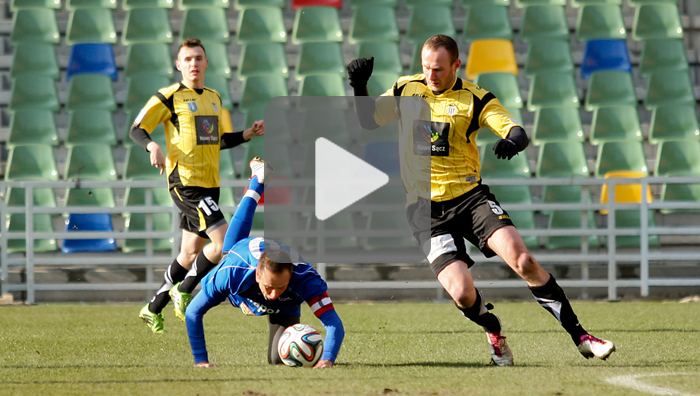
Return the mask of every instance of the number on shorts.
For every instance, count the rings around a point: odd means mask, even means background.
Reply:
[[[489,200],[488,202],[490,207],[494,214],[498,215],[502,215],[504,212],[504,211],[496,202],[492,201]]]
[[[203,210],[207,216],[210,216],[212,213],[220,210],[218,205],[217,204],[211,197],[208,196],[201,200],[200,201],[198,207],[199,208]]]

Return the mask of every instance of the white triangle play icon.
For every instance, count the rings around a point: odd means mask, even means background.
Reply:
[[[315,140],[315,216],[322,221],[327,219],[371,193],[389,182],[389,176],[383,172],[332,142],[322,137]]]

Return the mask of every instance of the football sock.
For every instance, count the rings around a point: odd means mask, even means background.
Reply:
[[[164,281],[154,297],[152,299],[149,304],[149,311],[156,314],[161,313],[170,300],[169,291],[173,286],[175,284],[182,281],[185,277],[188,271],[178,263],[176,258],[167,269],[164,274]]]
[[[249,182],[249,187],[240,201],[232,217],[224,239],[222,251],[225,253],[231,249],[235,243],[244,238],[248,237],[252,228],[252,223],[257,205],[264,191],[264,185],[259,183],[255,175]]]
[[[531,292],[539,304],[553,315],[559,321],[562,326],[570,335],[574,343],[578,346],[581,336],[587,334],[586,330],[581,326],[575,314],[563,289],[558,285],[554,276],[550,274],[550,279],[545,285],[541,286],[529,287]]]
[[[458,307],[465,317],[477,324],[483,327],[486,332],[495,333],[501,333],[501,326],[499,318],[494,314],[489,312],[489,309],[493,309],[492,305],[488,303],[488,308],[483,302],[483,297],[480,291],[477,288],[476,293],[476,300],[472,307],[463,309]]]
[[[202,278],[212,269],[217,265],[217,263],[213,263],[207,259],[202,250],[197,256],[193,264],[193,267],[179,286],[178,291],[186,293],[192,293]]]

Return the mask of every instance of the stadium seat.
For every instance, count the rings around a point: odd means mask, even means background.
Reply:
[[[619,203],[640,203],[642,199],[642,185],[638,183],[636,184],[617,184],[613,194],[614,202]],[[621,170],[608,172],[604,176],[605,179],[618,178],[643,178],[647,176],[647,172]],[[600,203],[606,204],[609,199],[609,186],[606,182],[602,187],[600,199]],[[646,193],[646,202],[652,202],[653,196],[650,188],[648,185]],[[600,211],[601,214],[608,214],[607,208]]]
[[[616,228],[625,228],[640,229],[641,225],[641,214],[639,210],[617,210],[615,213]],[[641,236],[616,236],[616,248],[633,248],[638,249],[641,245]],[[658,235],[649,235],[648,240],[648,247],[658,247],[660,244]],[[648,227],[655,227],[656,224],[653,211],[648,211]]]
[[[342,211],[323,221],[323,231],[355,231],[355,226],[352,213],[348,211]],[[359,245],[357,236],[333,237],[326,236],[321,232],[318,237],[323,238],[325,249],[337,250],[342,249],[357,249]],[[318,248],[318,238],[314,237],[304,238],[303,246],[305,250],[314,251]],[[315,216],[309,216],[307,222],[306,231],[316,231],[318,221]]]
[[[32,144],[34,145],[21,145],[10,147],[5,172],[5,180],[11,181],[16,180],[35,180],[58,181],[59,175],[53,148],[48,145]]]
[[[398,24],[394,7],[367,6],[354,9],[348,37],[349,43],[354,44],[366,41],[399,41],[400,35]]]
[[[579,41],[586,41],[596,39],[620,39],[625,40],[627,31],[624,26],[624,22],[620,6],[609,4],[593,4],[580,6],[576,27],[576,39]]]
[[[496,155],[493,152],[491,144],[481,147],[481,176],[488,178],[503,178],[530,177],[530,170],[526,151],[521,152],[510,160],[497,159]]]
[[[333,42],[311,42],[302,44],[299,53],[295,70],[297,79],[300,79],[309,74],[336,74],[341,76],[345,76],[347,72],[343,55],[341,44]]]
[[[54,232],[53,221],[50,214],[35,214],[33,218],[33,228],[34,232]],[[8,215],[6,219],[8,232],[26,232],[26,214],[16,213]],[[56,239],[34,239],[34,253],[51,253],[57,250]],[[7,239],[7,252],[11,254],[16,253],[25,253],[26,249],[27,241],[23,239]]]
[[[598,152],[596,162],[595,176],[600,178],[605,176],[607,173],[615,171],[630,171],[646,173],[648,172],[646,161],[646,157],[644,152],[642,142],[625,141],[602,142],[598,147]]]
[[[546,203],[578,203],[582,202],[582,186],[576,185],[553,185],[544,187],[543,196],[542,201]],[[580,229],[581,225],[582,215],[581,211],[571,211],[557,210],[549,212],[548,230],[565,229]],[[545,239],[545,247],[550,250],[580,248],[585,237],[574,235],[564,235],[560,236],[547,236]],[[587,225],[587,229],[595,229],[596,225],[592,211],[586,211]],[[589,248],[597,248],[600,244],[599,238],[595,236],[589,236],[587,242]],[[591,203],[590,190],[585,190],[583,199],[585,203]]]
[[[583,5],[587,5],[592,4],[590,5],[603,4],[607,4],[611,5],[622,6],[622,0],[572,0],[571,5],[572,7],[577,8],[578,8]],[[632,3],[634,1],[630,0],[628,2],[628,3]]]
[[[251,7],[242,9],[238,14],[236,33],[236,40],[238,44],[247,44],[261,42],[273,42],[286,43],[287,39],[287,34],[281,9],[277,7]]]
[[[206,86],[217,91],[221,98],[223,108],[232,111],[233,109],[233,101],[231,95],[231,91],[229,81],[227,78],[219,75],[208,75],[206,78]]]
[[[122,4],[123,11],[129,11],[133,9],[146,8],[164,8],[169,9],[173,8],[174,4],[174,0],[124,0]]]
[[[663,70],[651,74],[647,83],[647,87],[644,100],[644,104],[647,109],[652,109],[659,106],[668,106],[673,105],[677,106],[695,103],[696,99],[694,95],[693,86],[688,70]]]
[[[80,43],[98,43],[115,44],[117,41],[117,35],[114,20],[111,9],[97,8],[82,8],[70,11],[65,41],[67,45],[74,45]]]
[[[333,74],[308,74],[301,78],[299,85],[299,96],[332,96],[345,97],[347,93],[345,83],[342,76]]]
[[[649,130],[649,143],[656,144],[666,140],[688,140],[697,139],[700,134],[700,129],[694,103],[689,105],[667,106],[661,106],[655,107],[652,111],[651,120]]]
[[[454,0],[405,0],[405,4],[406,8],[420,7],[425,6],[454,7]]]
[[[396,82],[400,76],[399,74],[395,73],[373,73],[368,82],[368,91],[370,96],[379,96],[391,88]]]
[[[578,177],[585,178],[589,177],[589,170],[583,143],[573,140],[557,141],[543,143],[540,147],[537,163],[536,176],[542,178],[567,178]]]
[[[555,39],[544,39],[529,42],[524,68],[524,72],[527,77],[531,77],[537,74],[545,74],[553,72],[574,72],[574,66],[570,46],[568,41]]]
[[[343,42],[343,33],[338,10],[334,8],[321,6],[311,6],[297,9],[292,32],[292,43],[299,44],[313,42]]]
[[[160,174],[160,170],[152,166],[150,162],[150,154],[139,146],[133,145],[127,146],[124,162],[124,169],[123,176],[124,180],[141,180],[145,179],[154,180],[161,180],[165,177]],[[165,150],[165,146],[161,145],[162,149]],[[153,137],[155,141],[156,136]]]
[[[141,8],[127,12],[124,22],[124,27],[122,31],[122,44],[127,45],[131,45],[139,43],[161,43],[165,44],[172,43],[173,39],[173,34],[169,17],[168,10],[164,8]],[[170,59],[169,55],[166,59]]]
[[[409,21],[405,38],[409,44],[422,46],[426,39],[437,34],[444,34],[454,38],[456,34],[451,8],[445,7],[424,7],[414,7],[410,9]]]
[[[252,76],[243,81],[241,98],[239,106],[242,111],[249,111],[259,107],[264,108],[268,101],[273,98],[281,96],[284,97],[289,96],[286,80],[280,76],[269,75],[271,76]]]
[[[581,69],[581,77],[585,79],[589,78],[592,73],[600,71],[618,71],[632,73],[632,68],[625,40],[599,39],[586,41],[586,44]]]
[[[473,5],[484,4],[484,3],[504,6],[510,6],[511,2],[510,0],[485,0],[487,1],[481,0],[459,0],[458,4],[462,8],[468,8],[468,7]]]
[[[117,180],[117,173],[111,146],[104,144],[78,144],[70,147],[69,148],[66,160],[66,170],[64,176],[65,180],[74,179],[100,180],[111,181]]]
[[[178,0],[178,9],[183,10],[194,8],[229,8],[230,4],[230,0]]]
[[[60,78],[60,71],[57,58],[55,45],[47,43],[39,43],[28,42],[24,43],[20,43],[16,45],[13,52],[10,70],[10,78],[15,78],[25,74],[48,76],[56,80]]]
[[[113,81],[117,81],[117,68],[111,44],[102,44],[84,43],[82,44],[76,44],[71,47],[71,52],[66,73],[66,80],[69,81],[73,75],[84,74],[101,74],[110,77]]]
[[[147,214],[143,213],[127,213],[123,214],[125,228],[125,232],[134,231],[146,231]],[[126,188],[124,199],[125,206],[142,206],[146,204],[146,189],[140,188]],[[152,231],[172,231],[172,213],[152,213]],[[152,188],[152,206],[164,206],[168,207],[173,205],[168,189],[165,187]],[[122,250],[126,253],[146,250],[146,239],[125,239]],[[172,238],[167,238],[163,239],[153,239],[153,251],[168,251],[172,249],[173,242]]]
[[[172,79],[174,71],[172,57],[169,46],[165,43],[136,43],[127,46],[126,62],[124,68],[124,77],[128,79],[137,75],[144,74],[153,74],[167,76]]]
[[[85,108],[71,111],[67,129],[67,136],[64,143],[68,147],[78,144],[94,144],[98,143],[102,144],[115,145],[117,141],[111,112],[107,110]]]
[[[391,41],[372,41],[370,42],[362,42],[358,43],[357,48],[356,58],[365,58],[374,57],[373,73],[392,73],[403,74],[403,67],[398,43]]]
[[[475,83],[485,89],[493,93],[503,106],[518,108],[523,107],[523,103],[518,82],[517,76],[510,73],[483,73],[476,76]]]
[[[235,0],[234,5],[235,10],[242,10],[246,8],[255,7],[271,7],[284,8],[286,5],[286,0]]]
[[[585,107],[589,112],[599,107],[610,106],[637,106],[637,101],[636,92],[631,72],[615,71],[599,71],[592,73],[587,91],[586,90]]]
[[[73,77],[70,81],[68,91],[68,97],[66,105],[68,111],[73,111],[81,108],[100,109],[114,111],[117,106],[111,79],[105,75],[85,74],[81,74]]]
[[[278,75],[287,78],[289,75],[289,70],[284,45],[280,43],[272,42],[265,43],[262,42],[253,44],[244,45],[241,50],[238,68],[238,78],[242,80],[251,76],[258,75]]]
[[[220,157],[219,174],[221,180],[235,180],[237,177],[234,161],[230,150],[222,150],[220,153]]]
[[[529,111],[534,111],[543,107],[579,107],[579,101],[577,88],[573,74],[569,72],[553,72],[543,75],[536,75],[532,78],[529,90],[527,107]]]
[[[569,36],[569,30],[564,8],[559,5],[543,4],[541,5],[533,5],[526,7],[523,11],[522,25],[520,31],[520,39],[524,42],[533,42],[543,40],[567,40]]]
[[[643,47],[639,65],[639,73],[643,76],[648,76],[655,72],[663,70],[687,70],[689,66],[683,41],[679,39],[651,39],[643,41]]]
[[[59,100],[54,79],[47,76],[22,75],[12,80],[12,85],[9,108],[12,111],[27,109],[48,110],[55,111],[59,109]]]
[[[484,39],[497,39],[512,40],[512,29],[508,12],[508,8],[500,5],[482,4],[480,5],[473,5],[468,8],[463,33],[463,41],[468,42]]]
[[[34,42],[56,44],[60,43],[60,36],[55,11],[47,8],[33,8],[31,9],[21,9],[16,11],[13,16],[12,23],[12,28],[10,36],[10,41],[12,45],[16,45],[20,43]]]
[[[184,14],[180,36],[181,41],[187,38],[196,37],[203,41],[212,41],[224,43],[229,43],[230,39],[230,34],[225,10],[220,8],[191,8],[184,11]]]
[[[517,8],[526,8],[539,5],[549,5],[566,6],[566,0],[515,0],[514,2]]]
[[[209,65],[206,72],[207,76],[217,75],[218,76],[222,76],[229,80],[232,76],[228,50],[226,44],[218,42],[213,42],[201,41],[206,51],[206,56],[209,62]]]
[[[95,213],[91,214],[69,214],[66,220],[66,224],[64,230],[66,232],[74,232],[99,231],[112,232],[113,230],[111,215],[107,213]],[[116,251],[116,240],[113,238],[103,238],[99,239],[64,239],[61,251],[66,254],[82,252],[109,252]]]
[[[59,141],[56,124],[54,118],[53,112],[49,110],[24,109],[16,111],[11,114],[10,126],[6,143],[8,147],[27,144],[58,145]]]
[[[348,4],[353,9],[366,6],[388,6],[396,8],[398,5],[398,0],[345,0],[350,3]]]
[[[25,9],[32,9],[39,8],[54,9],[59,10],[61,7],[61,0],[11,0],[10,5],[10,10],[14,12],[18,10]]]
[[[683,30],[678,9],[677,4],[648,4],[644,3],[638,5],[635,9],[632,37],[636,40],[642,40],[666,38],[683,38]]]
[[[149,99],[158,92],[159,89],[172,85],[170,77],[163,75],[139,74],[128,79],[127,84],[124,106],[125,110],[138,112],[144,107]],[[207,86],[209,86],[209,81],[207,81]]]
[[[590,140],[591,144],[596,145],[602,142],[611,141],[643,141],[642,131],[637,112],[636,104],[631,106],[621,106],[599,107],[595,109],[591,125]]]
[[[478,147],[481,147],[485,145],[491,146],[501,138],[493,132],[490,128],[485,126],[479,129],[476,136],[475,142]],[[523,122],[522,113],[521,108],[513,107],[505,107],[506,110],[511,114],[513,119],[517,122],[522,124]]]
[[[423,43],[419,44],[416,44],[413,46],[411,58],[411,62],[409,65],[409,73],[410,75],[423,73],[422,69],[422,65],[421,54]]]
[[[466,68],[466,78],[473,81],[479,74],[496,72],[505,73],[518,74],[518,69],[513,44],[510,40],[500,39],[484,39],[471,42]]]
[[[296,11],[302,8],[314,6],[331,7],[335,8],[339,11],[342,7],[342,0],[292,0],[292,9]]]
[[[337,108],[332,108],[324,98],[309,98],[311,106],[309,110],[301,112],[302,119],[300,140],[301,144],[307,147],[313,146],[319,131],[324,131],[323,136],[335,143],[344,147],[348,146],[352,139],[346,119],[345,110]],[[309,161],[304,165],[311,167],[303,170],[305,175],[314,173],[315,160],[309,156]],[[386,160],[393,158],[393,150],[385,151]],[[323,116],[319,117],[317,109],[323,109]],[[373,165],[378,166],[376,164],[371,162]]]
[[[696,138],[693,140],[688,140],[666,141],[662,142],[657,152],[655,176],[696,176],[700,175],[700,143]],[[700,202],[700,184],[692,184],[668,183],[663,185],[661,195],[661,201]],[[692,212],[696,212],[699,210],[679,209],[664,209],[660,212],[666,214],[673,213]]]
[[[117,9],[117,0],[66,0],[66,10],[70,11],[82,8],[94,8]]]
[[[532,142],[536,145],[554,141],[563,141],[568,140],[580,142],[584,141],[584,133],[579,111],[579,109],[571,107],[547,107],[538,109],[535,114],[534,123],[532,130]]]

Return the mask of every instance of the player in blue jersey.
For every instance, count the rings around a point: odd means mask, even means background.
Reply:
[[[270,169],[258,158],[258,164],[252,163],[251,167],[255,166],[248,190],[236,209],[225,236],[222,261],[201,280],[201,291],[192,299],[186,310],[186,322],[190,345],[194,356],[195,367],[214,367],[209,361],[204,334],[203,317],[208,310],[228,299],[233,306],[240,308],[243,313],[250,316],[268,316],[269,328],[268,363],[273,364],[282,364],[277,349],[279,339],[285,328],[300,322],[301,303],[306,302],[323,324],[326,330],[323,355],[314,368],[330,368],[335,361],[344,337],[344,327],[327,293],[327,284],[311,266],[302,260],[298,253],[278,241],[257,237],[249,237],[254,213],[264,189],[265,179],[270,177]]]

